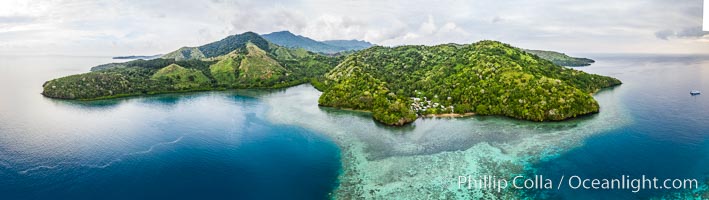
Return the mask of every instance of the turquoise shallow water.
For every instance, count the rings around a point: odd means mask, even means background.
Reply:
[[[600,114],[562,122],[536,123],[497,117],[476,117],[460,119],[421,119],[404,128],[392,128],[376,124],[368,114],[317,107],[318,91],[307,85],[272,91],[247,90],[164,95],[92,102],[77,102],[47,99],[39,95],[43,81],[66,75],[86,72],[92,66],[112,61],[101,57],[0,57],[0,195],[3,199],[48,199],[60,198],[83,199],[283,199],[323,199],[331,193],[344,198],[355,196],[394,199],[436,198],[513,197],[517,195],[555,199],[643,199],[674,194],[683,190],[642,191],[636,194],[628,191],[578,190],[509,191],[503,194],[486,191],[459,190],[454,186],[458,175],[509,175],[519,173],[537,173],[552,178],[572,174],[595,178],[612,178],[621,175],[648,175],[660,178],[695,178],[703,182],[709,175],[709,107],[705,95],[689,96],[689,89],[709,90],[709,58],[693,56],[592,55],[598,62],[581,70],[618,77],[625,84],[594,95],[601,105]]]

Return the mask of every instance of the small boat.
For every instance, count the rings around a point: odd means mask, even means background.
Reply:
[[[696,95],[700,95],[702,93],[700,91],[696,90],[691,90],[690,93],[690,95],[694,95],[692,96]]]

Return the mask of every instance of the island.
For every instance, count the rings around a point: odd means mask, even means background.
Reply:
[[[289,48],[278,45],[253,32],[248,32],[230,36],[219,41],[196,47],[184,47],[152,60],[137,60],[121,63],[111,63],[92,67],[91,72],[54,79],[44,83],[42,95],[52,98],[83,100],[91,100],[164,93],[245,88],[282,88],[309,82],[322,93],[317,104],[326,107],[370,111],[373,119],[387,125],[400,126],[411,122],[419,117],[432,116],[498,115],[533,121],[549,121],[562,120],[598,112],[600,107],[591,94],[601,89],[621,84],[617,79],[588,73],[560,66],[521,49],[496,41],[482,41],[471,44],[447,44],[432,46],[416,46],[412,45],[393,47],[376,46],[346,54],[326,54],[310,52],[302,48]]]
[[[539,57],[550,61],[558,65],[571,67],[575,67],[588,66],[595,62],[594,60],[587,58],[582,58],[572,57],[562,53],[551,51],[539,50],[535,50],[523,49],[527,52],[539,56]]]

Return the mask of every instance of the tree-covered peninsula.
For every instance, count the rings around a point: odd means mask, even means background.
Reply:
[[[599,105],[590,95],[599,89],[620,84],[619,80],[566,68],[515,47],[495,41],[483,41],[467,45],[448,44],[433,46],[401,46],[392,48],[376,46],[345,55],[327,55],[310,52],[301,48],[293,49],[277,45],[252,32],[246,32],[198,47],[184,47],[153,60],[137,60],[121,63],[111,63],[97,66],[87,73],[69,76],[47,81],[44,85],[43,95],[53,98],[89,100],[148,94],[240,88],[279,88],[310,82],[319,90],[323,91],[318,103],[323,106],[371,111],[375,120],[388,125],[402,125],[413,121],[420,116],[435,115],[500,115],[535,121],[562,120],[599,111]]]
[[[300,49],[291,49],[278,46],[267,41],[257,34],[250,32],[230,36],[222,40],[198,47],[184,47],[174,52],[169,53],[157,59],[147,60],[138,60],[122,63],[113,63],[96,66],[88,73],[69,76],[48,81],[44,85],[43,95],[54,98],[88,100],[148,94],[239,88],[274,88],[290,86],[308,82],[312,79],[321,77],[340,61],[341,57],[317,54]]]
[[[539,57],[550,61],[555,64],[563,66],[576,67],[586,66],[590,65],[596,61],[588,58],[584,58],[572,57],[560,52],[540,50],[533,50],[525,49],[526,52],[539,56]]]
[[[319,105],[372,111],[374,119],[388,125],[401,125],[411,122],[421,115],[459,114],[501,115],[521,119],[535,121],[562,120],[599,111],[599,106],[591,94],[602,88],[618,85],[620,81],[614,78],[590,74],[556,65],[549,61],[509,45],[494,41],[483,41],[466,45],[450,44],[431,46],[374,47],[354,53],[325,75],[325,80],[317,85],[323,92],[319,99]]]

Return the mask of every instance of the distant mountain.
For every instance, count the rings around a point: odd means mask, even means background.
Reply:
[[[321,42],[329,45],[336,46],[348,49],[349,50],[359,50],[368,48],[374,45],[366,41],[358,40],[326,40]]]
[[[146,56],[139,56],[135,55],[127,56],[120,56],[112,57],[112,59],[150,59],[157,58],[162,56],[162,54],[156,54],[158,55]]]
[[[339,40],[317,41],[310,38],[294,34],[288,31],[280,31],[262,35],[262,37],[271,42],[278,45],[291,48],[302,48],[309,51],[321,53],[332,54],[346,51],[359,50],[367,48],[374,45],[366,41],[350,40]]]
[[[594,60],[586,58],[582,58],[572,57],[562,53],[552,51],[538,50],[534,50],[524,49],[524,51],[535,55],[540,57],[540,58],[548,60],[558,65],[574,67],[587,66],[595,62]]]

